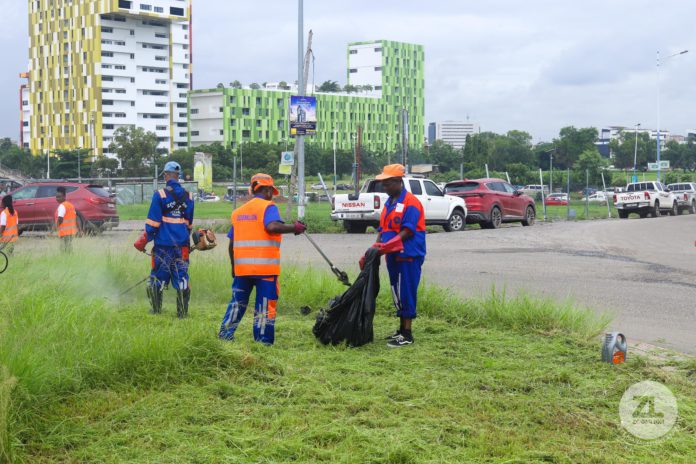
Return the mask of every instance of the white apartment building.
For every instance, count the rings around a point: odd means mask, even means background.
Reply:
[[[479,132],[479,128],[478,124],[468,121],[442,121],[430,123],[428,130],[428,143],[431,144],[438,140],[440,140],[456,149],[462,149],[465,145],[467,136]]]
[[[187,93],[191,86],[191,0],[115,0],[111,1],[91,0],[76,2],[65,0],[44,1],[30,0],[30,51],[28,103],[31,109],[28,115],[29,146],[34,154],[53,149],[94,148],[95,154],[109,154],[109,146],[117,129],[126,126],[136,126],[157,134],[159,148],[170,151],[187,146]]]

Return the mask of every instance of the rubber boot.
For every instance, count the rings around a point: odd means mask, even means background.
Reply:
[[[147,295],[151,305],[151,314],[160,314],[162,309],[163,289],[159,288],[154,285],[148,285],[147,290]]]
[[[188,289],[182,290],[177,290],[177,316],[181,319],[188,317],[188,311],[190,296],[190,289],[186,288]]]

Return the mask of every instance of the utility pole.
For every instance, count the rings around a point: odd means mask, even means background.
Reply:
[[[407,174],[409,172],[408,161],[408,140],[409,136],[408,131],[408,112],[406,109],[402,109],[401,112],[402,139],[402,163],[404,166]]]
[[[641,123],[637,123],[636,125],[635,132],[635,142],[634,155],[633,176],[632,182],[636,182],[637,180],[636,172],[637,166],[637,156],[638,134],[638,130],[641,125]]]
[[[296,135],[296,143],[298,159],[298,219],[302,220],[305,215],[305,164],[304,139],[304,135]],[[298,0],[298,91],[300,97],[305,95],[304,63],[303,61],[304,55],[304,45],[303,36],[304,32],[303,15],[303,0]]]

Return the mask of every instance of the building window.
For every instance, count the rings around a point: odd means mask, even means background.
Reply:
[[[152,6],[147,4],[140,4],[140,10],[146,11],[150,11],[152,10]]]
[[[155,12],[158,13],[164,13],[164,8],[162,7],[157,7],[157,5],[154,9]]]
[[[132,3],[131,1],[127,0],[119,0],[119,8],[127,9],[131,9]]]
[[[199,136],[199,131],[191,131],[191,136]]]
[[[351,73],[357,73],[358,70],[356,68],[352,68],[348,71]]]
[[[102,26],[101,28],[101,32],[104,33],[113,33],[113,28],[109,27],[106,27]]]
[[[358,52],[358,50],[356,49],[351,49],[350,52],[350,54],[357,54]]]
[[[382,47],[378,47],[373,50],[376,52],[381,52],[383,51]]]
[[[382,71],[383,68],[380,66],[379,67],[375,67],[374,70],[377,71]]]
[[[242,108],[242,114],[246,116],[250,115],[250,111],[249,108]]]
[[[184,10],[183,8],[175,7],[170,7],[170,14],[176,16],[184,16]]]

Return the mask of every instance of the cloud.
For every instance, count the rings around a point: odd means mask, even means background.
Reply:
[[[355,0],[351,2],[305,0],[305,27],[314,31],[314,80],[319,83],[325,80],[346,81],[346,44],[354,41],[378,39],[398,40],[423,44],[426,52],[426,121],[469,118],[481,123],[482,129],[503,132],[513,129],[527,130],[538,140],[552,139],[564,125],[595,126],[641,122],[646,126],[656,125],[656,95],[655,50],[674,51],[694,47],[692,19],[696,14],[696,4],[679,0],[663,0],[658,8],[652,0],[587,0],[583,2],[548,0],[491,0],[484,2],[453,0],[414,1],[394,0]],[[198,89],[237,80],[247,83],[284,80],[293,81],[297,78],[297,2],[285,0],[252,1],[194,1],[194,84]],[[0,114],[0,133],[17,137],[17,74],[27,66],[26,2],[0,0],[5,9],[0,21],[0,36],[3,40],[4,73],[0,75],[0,102],[5,111]],[[696,50],[665,65],[662,75],[662,126],[678,133],[696,127],[695,91],[690,84],[696,72]]]

